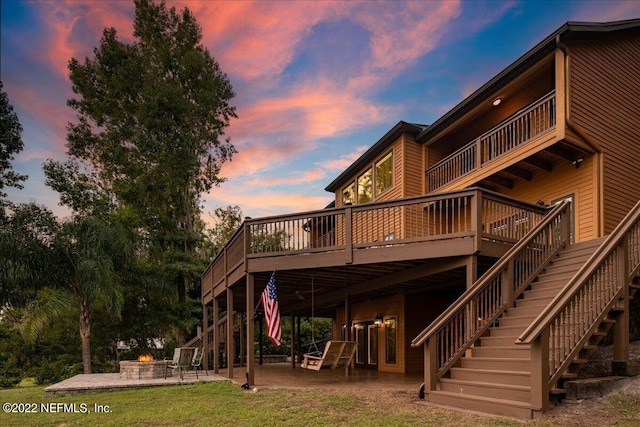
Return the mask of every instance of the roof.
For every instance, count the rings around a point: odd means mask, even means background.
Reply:
[[[373,145],[326,187],[325,191],[334,192],[342,185],[361,169],[366,166],[385,150],[391,144],[404,133],[407,133],[415,136],[428,127],[427,125],[409,123],[400,121],[389,131]]]
[[[516,77],[555,50],[559,42],[574,39],[585,39],[599,37],[614,32],[621,32],[638,29],[640,25],[640,19],[631,19],[604,23],[582,22],[568,22],[539,43],[481,87],[436,121],[429,127],[425,129],[416,137],[416,141],[420,143],[428,142],[430,138],[438,133],[484,101],[493,93],[510,82]]]
[[[429,126],[401,121],[397,124],[325,188],[326,191],[334,192],[353,177],[356,173],[371,162],[374,158],[380,154],[403,133],[408,133],[413,135],[418,143],[426,143],[432,137],[486,100],[489,96],[512,81],[523,72],[555,50],[559,42],[574,39],[585,39],[598,37],[615,32],[631,31],[640,28],[640,18],[627,20],[602,23],[586,22],[567,22],[535,46],[440,118]]]

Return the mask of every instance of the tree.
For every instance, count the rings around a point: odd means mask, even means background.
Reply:
[[[95,194],[105,192],[111,195],[100,200],[112,201],[147,241],[145,245],[164,272],[164,277],[173,284],[178,302],[187,304],[188,291],[195,288],[205,265],[195,252],[203,239],[203,225],[200,219],[201,195],[224,181],[219,175],[222,164],[231,159],[236,150],[228,138],[223,139],[225,130],[236,113],[230,102],[235,95],[229,80],[201,42],[201,29],[188,8],[179,13],[174,8],[168,9],[164,2],[157,4],[149,0],[135,0],[134,42],[129,44],[121,42],[114,27],[105,29],[99,46],[94,49],[94,56],[81,62],[74,58],[70,59],[69,68],[73,92],[79,96],[67,102],[77,113],[77,122],[68,125],[67,148],[73,162],[65,165],[49,160],[45,169],[49,185],[63,193],[63,200],[85,208],[78,196],[91,184]]]
[[[83,218],[64,223],[51,243],[54,256],[51,263],[56,267],[50,277],[51,285],[39,290],[38,296],[29,308],[24,327],[27,338],[33,338],[51,322],[72,311],[78,314],[84,373],[91,373],[91,349],[90,345],[92,314],[95,309],[103,309],[110,314],[112,319],[119,318],[123,302],[122,288],[120,274],[132,254],[130,240],[124,227],[116,222],[107,222],[90,218]]]
[[[21,137],[22,127],[17,116],[9,102],[7,94],[3,90],[3,84],[0,80],[0,199],[4,198],[8,195],[4,192],[5,187],[9,187],[22,188],[21,181],[27,180],[27,176],[19,174],[14,171],[10,162],[14,159],[14,155],[23,150],[24,144]],[[3,213],[3,206],[0,204],[0,213]]]
[[[10,214],[0,221],[0,279],[0,307],[9,310],[16,307],[23,307],[35,297],[36,292],[48,282],[52,266],[50,243],[59,230],[59,224],[51,211],[44,207],[32,203],[11,205]]]
[[[243,219],[243,214],[241,209],[238,205],[232,206],[230,205],[225,208],[216,208],[211,216],[214,218],[214,225],[208,232],[208,236],[210,240],[211,247],[210,252],[211,257],[215,257],[220,251],[224,245],[233,235],[242,223]]]

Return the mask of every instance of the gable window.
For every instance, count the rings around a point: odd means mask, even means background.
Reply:
[[[343,206],[352,205],[355,203],[355,182],[352,182],[351,184],[346,187],[343,191],[342,198]]]
[[[393,174],[393,152],[390,152],[379,161],[375,164],[376,172],[375,176],[376,182],[376,196],[381,194],[387,190],[392,187],[393,181],[392,182]]]
[[[371,201],[373,197],[372,180],[372,169],[370,168],[358,178],[358,204],[366,203]]]

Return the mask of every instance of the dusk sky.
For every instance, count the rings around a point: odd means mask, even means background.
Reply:
[[[385,1],[316,1],[193,1],[167,1],[168,6],[191,9],[203,31],[203,43],[227,74],[237,95],[233,102],[238,115],[226,132],[239,153],[221,171],[227,181],[204,196],[205,214],[220,206],[239,205],[245,215],[254,217],[320,209],[333,199],[324,189],[345,168],[401,120],[415,123],[430,124],[567,21],[602,22],[640,17],[640,1]],[[1,0],[1,80],[24,129],[22,137],[26,147],[13,162],[14,170],[30,175],[23,190],[9,190],[13,202],[35,202],[46,205],[60,216],[70,215],[68,209],[58,206],[59,195],[44,185],[43,162],[49,158],[66,161],[66,125],[76,117],[65,101],[73,96],[67,66],[69,59],[91,57],[105,27],[116,27],[120,40],[132,42],[133,1],[76,0],[62,1],[31,1]]]

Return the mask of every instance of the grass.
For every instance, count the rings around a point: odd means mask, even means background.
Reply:
[[[20,426],[74,426],[78,425],[127,426],[308,426],[515,426],[525,425],[546,426],[558,425],[558,419],[529,421],[525,422],[502,418],[493,418],[416,404],[415,398],[404,393],[356,391],[293,389],[243,391],[236,385],[226,381],[191,385],[171,386],[113,392],[92,393],[66,396],[44,396],[43,387],[15,388],[0,391],[0,403],[35,403],[36,413],[0,413],[1,427]],[[640,420],[637,409],[640,404],[640,396],[621,397],[612,401],[608,410],[617,417],[618,425],[637,425]],[[64,408],[64,404],[78,412],[43,413],[42,408]],[[109,411],[104,413],[95,413],[95,404]],[[609,417],[601,425],[614,421]],[[579,425],[588,425],[583,421]]]

